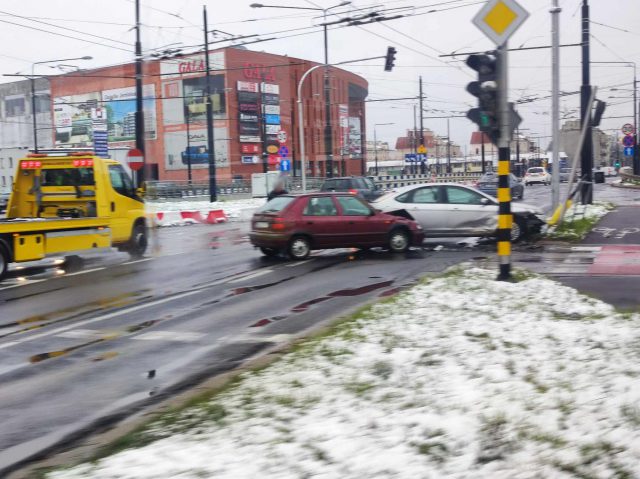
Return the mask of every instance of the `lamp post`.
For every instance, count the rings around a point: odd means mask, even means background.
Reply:
[[[37,62],[32,63],[30,80],[31,94],[32,120],[33,124],[34,152],[38,153],[37,130],[36,107],[35,79],[35,66],[40,64],[53,63],[65,61],[86,60],[90,60],[94,57],[90,56],[84,56],[82,57],[68,58],[49,60]]]
[[[331,118],[330,87],[328,68],[329,64],[328,55],[328,38],[326,17],[329,10],[350,4],[352,1],[343,1],[328,8],[312,7],[302,7],[274,5],[267,5],[259,3],[254,3],[249,6],[252,8],[278,8],[302,10],[320,11],[323,12],[324,26],[323,24],[324,36],[324,81],[325,103],[325,135],[324,133],[326,159],[325,172],[327,177],[333,177],[333,144]]]
[[[633,135],[634,139],[633,164],[633,173],[636,175],[640,175],[640,154],[638,151],[638,128],[640,121],[638,117],[637,82],[638,84],[637,75],[636,63],[632,61],[604,61],[602,62],[590,62],[594,64],[618,64],[633,68],[633,119],[634,131]]]
[[[378,160],[377,141],[376,126],[389,125],[394,125],[395,123],[390,122],[392,123],[378,123],[374,124],[374,153],[375,169],[375,173],[376,177],[379,173],[378,168]]]

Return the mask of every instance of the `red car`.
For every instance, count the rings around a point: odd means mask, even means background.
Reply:
[[[423,230],[415,221],[379,212],[359,197],[346,193],[313,193],[301,195],[283,195],[273,198],[253,215],[250,236],[250,242],[268,256],[274,256],[285,251],[292,259],[299,260],[306,258],[313,249],[386,247],[395,252],[403,252],[411,246],[420,246],[424,238]]]

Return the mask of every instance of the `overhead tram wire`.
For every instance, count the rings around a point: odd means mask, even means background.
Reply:
[[[9,16],[19,18],[25,20],[43,24],[52,27],[87,36],[122,44],[128,46],[130,43],[118,40],[110,38],[97,35],[91,33],[60,26],[50,23],[38,20],[28,17],[3,11],[0,10],[0,14],[8,15]]]
[[[0,22],[17,26],[29,29],[38,31],[56,36],[58,36],[74,40],[92,44],[104,47],[123,51],[130,52],[130,49],[121,48],[114,45],[109,45],[68,35],[39,28],[27,25],[17,23],[6,20],[0,19]]]

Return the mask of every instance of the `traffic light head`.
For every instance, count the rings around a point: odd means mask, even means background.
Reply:
[[[393,67],[394,67],[395,57],[397,50],[393,47],[389,46],[386,53],[384,70],[387,71],[392,71]]]
[[[591,126],[595,127],[599,126],[604,112],[606,108],[606,102],[600,100],[596,100],[595,111],[594,115],[593,116]]]
[[[466,61],[467,65],[477,72],[478,76],[477,80],[468,84],[466,89],[469,93],[478,98],[478,107],[468,111],[467,116],[470,120],[477,124],[480,130],[488,135],[491,140],[496,144],[500,133],[498,103],[497,62],[496,56],[492,54],[473,54],[468,57]]]

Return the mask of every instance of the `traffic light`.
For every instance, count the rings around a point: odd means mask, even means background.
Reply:
[[[600,123],[604,112],[606,107],[606,102],[600,100],[596,100],[595,111],[595,112],[592,119],[591,126],[593,127],[597,127]]]
[[[394,67],[395,57],[397,50],[393,47],[389,46],[387,50],[385,61],[385,65],[384,70],[387,71],[392,71],[393,67]]]
[[[476,71],[478,75],[477,81],[469,83],[466,88],[469,93],[478,98],[478,107],[469,110],[467,116],[470,120],[477,124],[480,130],[485,133],[496,144],[500,134],[499,116],[498,105],[497,58],[495,54],[491,53],[489,54],[472,54],[467,58],[466,63],[469,67]]]

